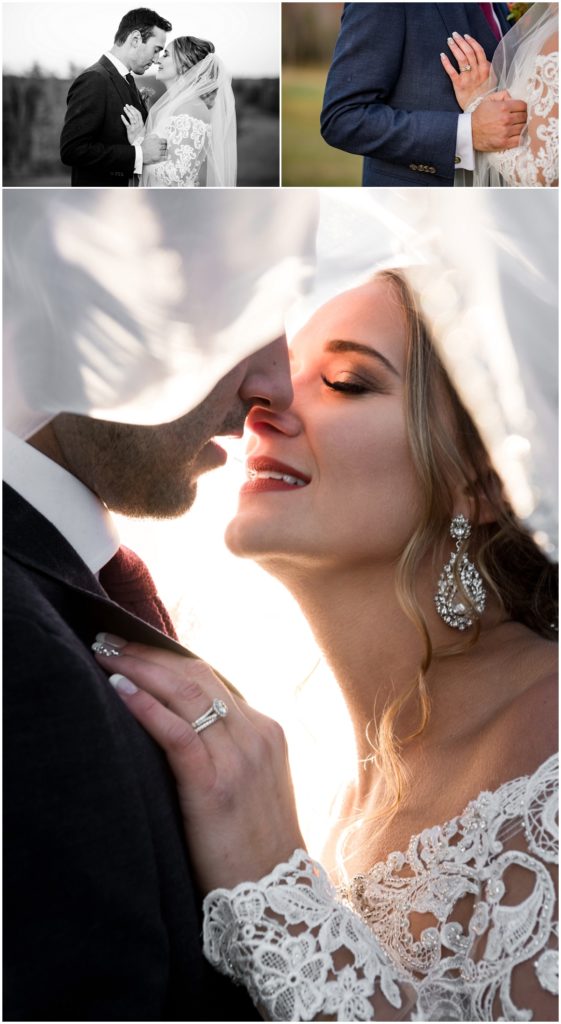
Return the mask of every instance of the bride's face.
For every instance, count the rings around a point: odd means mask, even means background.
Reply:
[[[248,481],[241,491],[237,515],[227,528],[226,541],[234,553],[260,560],[272,571],[318,565],[341,568],[372,563],[393,565],[413,532],[418,516],[421,494],[410,451],[405,420],[404,379],[406,353],[406,321],[388,282],[379,280],[341,294],[319,309],[295,338],[291,348],[294,400],[288,411],[279,414],[258,406],[249,413]]]
[[[157,64],[157,71],[159,80],[170,84],[176,80],[179,76],[176,65],[171,46],[160,52]]]

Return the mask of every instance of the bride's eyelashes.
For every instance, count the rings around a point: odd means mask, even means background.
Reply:
[[[326,387],[333,391],[353,396],[356,396],[368,393],[387,393],[387,388],[380,382],[370,378],[366,379],[355,373],[350,373],[346,372],[343,376],[333,380],[328,378],[324,373],[320,375],[323,383]]]

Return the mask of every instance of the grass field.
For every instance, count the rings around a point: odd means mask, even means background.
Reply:
[[[302,68],[298,67],[283,67],[282,84],[282,184],[288,186],[354,186],[361,185],[362,161],[360,157],[334,149],[326,144],[321,137],[319,124],[327,67]]]

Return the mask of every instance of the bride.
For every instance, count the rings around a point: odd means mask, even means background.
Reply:
[[[222,62],[215,53],[212,42],[184,35],[172,41],[168,48],[160,53],[158,62],[159,78],[167,89],[150,110],[145,126],[139,112],[131,104],[125,107],[122,119],[126,126],[129,141],[132,145],[141,136],[155,134],[167,140],[166,159],[144,167],[141,180],[142,187],[194,187],[235,186],[237,158],[235,103],[230,78]]]
[[[231,694],[203,663],[133,644],[117,645],[110,656],[97,654],[115,687],[133,714],[165,749],[178,785],[187,841],[205,898],[205,954],[218,969],[246,987],[263,1016],[273,1020],[557,1020],[556,885],[556,571],[516,520],[472,421],[451,386],[411,286],[403,273],[388,270],[324,303],[295,337],[292,347],[294,402],[284,413],[257,406],[249,413],[248,477],[226,539],[235,554],[254,559],[295,594],[342,689],[354,727],[359,762],[321,866],[306,853],[296,814],[284,739],[280,727]]]
[[[520,143],[516,148],[495,152],[476,152],[475,158],[474,186],[557,186],[559,179],[559,138],[558,115],[559,90],[558,3],[543,4],[535,3],[500,41],[490,65],[481,46],[470,36],[449,41],[450,48],[459,65],[459,73],[445,55],[441,54],[442,64],[452,83],[459,104],[465,112],[473,112],[486,94],[492,92],[500,99],[505,89],[512,98],[526,101],[528,110],[527,122],[521,134]]]

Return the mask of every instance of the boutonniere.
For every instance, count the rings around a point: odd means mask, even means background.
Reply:
[[[139,94],[145,106],[152,97],[152,91],[144,87],[139,89]]]
[[[532,3],[508,3],[507,5],[509,12],[507,16],[507,20],[514,23],[520,19],[533,5]]]

